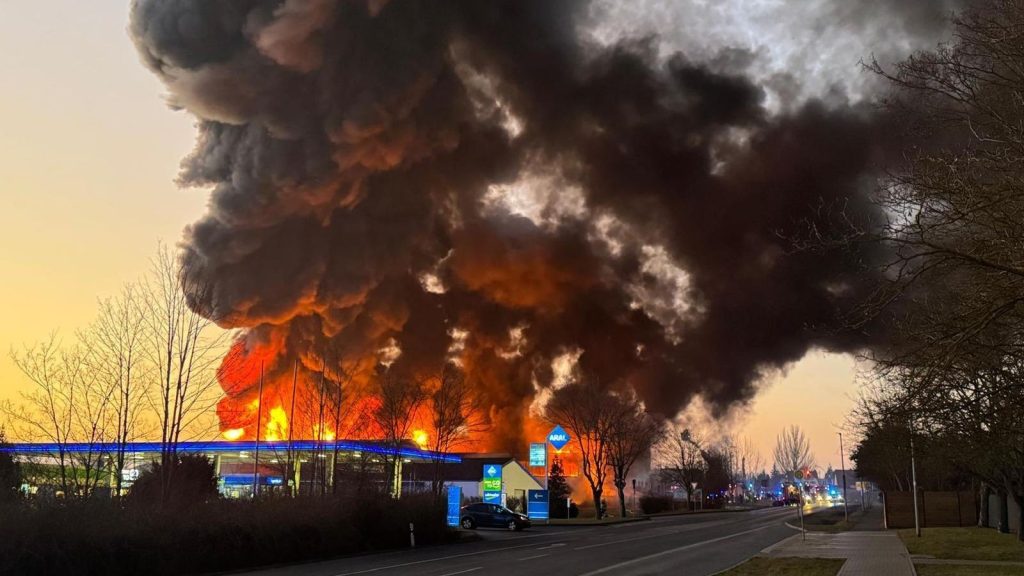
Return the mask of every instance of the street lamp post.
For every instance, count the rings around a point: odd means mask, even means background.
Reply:
[[[844,511],[845,521],[849,522],[847,495],[847,486],[845,474],[846,470],[845,465],[842,436],[842,432],[838,432],[840,444],[840,449],[842,472],[842,485],[844,501]]]
[[[257,420],[255,434],[255,456],[253,468],[253,478],[252,493],[251,497],[254,498],[258,495],[259,487],[259,469],[260,437],[262,406],[262,397],[264,381],[264,366],[261,360],[259,387],[257,407]]]
[[[919,520],[918,501],[918,493],[916,475],[916,467],[913,437],[914,438],[913,422],[911,419],[910,432],[910,445],[911,455],[912,477],[912,490],[915,528],[915,533],[917,537],[921,537],[921,529]]]
[[[798,469],[792,473],[793,483],[797,488],[799,497],[798,504],[798,513],[800,520],[800,527],[802,540],[806,540],[806,531],[804,521],[804,512],[803,508],[805,504],[804,497],[804,485],[803,481],[804,475],[802,470]],[[787,502],[789,498],[788,493],[786,496]]]

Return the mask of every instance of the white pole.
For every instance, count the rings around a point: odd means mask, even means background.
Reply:
[[[921,529],[919,521],[918,500],[918,493],[916,477],[916,467],[913,437],[913,426],[911,422],[910,437],[911,458],[912,472],[912,491],[914,512],[915,532],[917,537],[921,537]]]
[[[798,485],[798,489],[800,497],[798,506],[801,525],[802,540],[806,541],[806,532],[804,522],[804,515],[803,511],[804,499],[803,488],[802,483]]]
[[[549,478],[550,472],[548,455],[547,442],[545,441],[544,445],[545,467],[545,491],[547,498],[547,512],[545,522],[545,524],[550,524],[550,517],[551,513],[550,506],[551,500],[549,490]]]
[[[844,514],[846,522],[849,522],[847,496],[847,486],[845,474],[846,470],[845,465],[842,436],[841,432],[838,432],[840,443],[841,464],[843,469],[842,476],[842,483],[844,502]]]

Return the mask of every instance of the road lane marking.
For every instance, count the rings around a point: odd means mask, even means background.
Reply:
[[[612,541],[605,542],[601,542],[594,544],[577,547],[573,550],[583,550],[598,547],[628,542],[645,539],[667,536],[679,533],[678,531],[669,531],[667,532],[660,532],[656,534],[650,534],[642,536],[634,537]]]
[[[525,561],[539,558],[548,556],[551,554],[546,553],[545,554],[541,554],[522,558],[519,559],[519,561]]]
[[[717,521],[713,522],[708,522],[695,525],[689,525],[679,529],[675,529],[665,532],[666,528],[653,529],[660,530],[658,533],[605,542],[598,543],[574,548],[574,550],[583,550],[597,547],[641,540],[679,534],[733,523],[729,521]]]
[[[455,572],[450,572],[439,576],[454,576],[459,574],[463,574],[476,571],[481,569],[484,567],[476,567],[472,568]]]
[[[547,546],[537,548],[537,550],[543,550],[548,549],[565,546],[566,545],[563,541],[558,543],[553,543]]]
[[[460,554],[416,561],[379,567],[351,572],[340,573],[334,576],[351,576],[376,572],[398,568],[434,562],[491,553],[524,548],[534,546],[533,544],[520,545]]]
[[[535,544],[523,544],[518,545],[453,555],[384,566],[336,574],[335,576],[353,576],[361,574],[366,574],[410,566],[453,559],[525,548],[535,546]],[[567,533],[582,534],[599,531],[602,528],[585,528],[577,530],[562,530],[554,532],[536,534],[527,536],[521,536],[509,538],[510,541],[562,534]]]
[[[772,524],[767,525],[736,533],[716,538],[694,543],[648,555],[636,558],[601,568],[597,570],[586,573],[580,576],[594,576],[620,569],[627,566],[694,548],[695,547],[730,539],[769,528],[776,527]]]

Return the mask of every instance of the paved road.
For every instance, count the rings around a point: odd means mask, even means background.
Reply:
[[[756,554],[761,550],[794,534],[784,523],[796,519],[796,510],[775,508],[750,512],[713,513],[685,516],[661,517],[646,521],[599,527],[571,527],[541,526],[519,533],[480,529],[483,541],[372,555],[251,572],[250,576],[348,576],[363,575],[454,576],[458,575],[487,576],[532,574],[540,576],[566,575],[593,576],[600,574],[633,576],[663,574],[709,575],[730,567]]]

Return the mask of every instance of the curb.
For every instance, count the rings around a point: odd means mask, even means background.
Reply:
[[[799,532],[807,532],[807,530],[801,528],[793,525],[788,522],[784,522],[785,525],[790,528]]]
[[[758,554],[769,554],[773,552],[778,548],[790,541],[795,539],[801,535],[799,534],[795,534],[785,538],[761,550]]]

